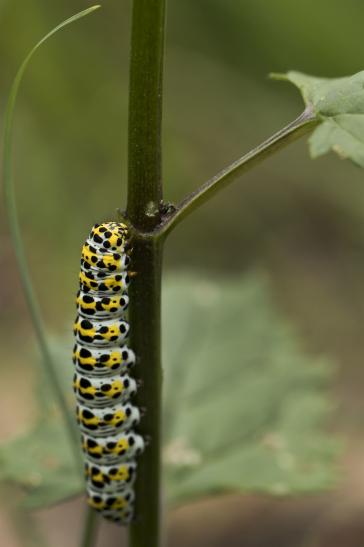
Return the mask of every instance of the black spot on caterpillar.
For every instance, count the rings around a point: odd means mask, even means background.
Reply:
[[[141,412],[130,401],[135,393],[138,383],[129,373],[135,362],[134,352],[126,345],[129,329],[125,314],[129,302],[128,289],[130,278],[127,269],[131,261],[128,251],[130,247],[127,226],[119,223],[108,222],[95,225],[83,246],[81,255],[80,286],[76,299],[78,313],[74,325],[75,344],[73,350],[73,361],[75,368],[73,385],[77,401],[77,419],[82,435],[82,447],[84,455],[87,498],[89,505],[99,511],[106,519],[122,524],[128,524],[134,516],[134,496],[133,485],[137,469],[136,458],[144,449],[144,439],[133,430],[140,421]]]

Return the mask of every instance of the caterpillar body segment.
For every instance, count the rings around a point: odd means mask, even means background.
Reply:
[[[86,372],[92,375],[101,376],[126,372],[130,370],[135,365],[135,355],[133,351],[125,345],[118,347],[106,348],[92,347],[76,342],[73,351],[73,361],[78,372]]]
[[[137,387],[137,383],[135,379],[126,374],[109,377],[110,376],[99,378],[89,376],[76,372],[74,375],[74,382],[73,386],[79,400],[85,402],[87,401],[91,407],[98,406],[106,406],[113,400],[115,401],[126,402],[136,393]]]
[[[141,417],[141,413],[139,408],[129,403],[123,404],[122,403],[111,406],[103,407],[99,408],[95,407],[91,408],[87,403],[78,403],[76,409],[77,422],[78,422],[81,432],[87,433],[91,433],[99,438],[100,437],[116,435],[122,431],[124,432],[134,428],[139,424]]]
[[[82,435],[82,449],[89,457],[91,461],[108,464],[114,464],[115,462],[132,461],[144,451],[145,445],[143,437],[132,432],[123,432],[116,435],[105,437],[97,437],[92,434],[86,434]]]
[[[77,294],[76,302],[78,307],[79,314],[86,319],[90,317],[102,319],[118,318],[124,315],[129,303],[129,298],[126,292],[119,295],[104,295],[100,293],[96,294],[91,293],[80,290]]]
[[[134,500],[135,498],[133,490],[131,488],[122,492],[111,493],[106,493],[100,492],[89,484],[87,484],[87,499],[90,506],[102,513],[105,518],[122,524],[126,524],[130,523],[133,517],[134,509]]]
[[[79,314],[74,324],[74,333],[77,342],[86,344],[92,347],[101,347],[106,346],[110,348],[117,347],[119,346],[127,339],[129,331],[129,323],[122,318],[105,320],[86,319]]]
[[[116,464],[103,465],[86,461],[85,466],[85,474],[86,482],[94,489],[103,492],[113,493],[122,491],[132,486],[135,480],[137,465],[135,462],[119,462]]]

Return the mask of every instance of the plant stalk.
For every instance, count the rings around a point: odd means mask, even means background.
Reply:
[[[315,116],[311,108],[307,107],[303,113],[295,120],[280,130],[236,161],[229,165],[203,184],[196,190],[184,198],[171,214],[165,217],[157,231],[159,237],[168,235],[181,221],[223,189],[242,175],[249,170],[277,151],[299,138],[303,135],[313,130],[316,125],[319,121]]]
[[[130,286],[130,344],[138,357],[134,375],[143,382],[136,397],[136,404],[146,411],[138,430],[148,442],[145,452],[138,460],[138,471],[135,486],[135,520],[129,527],[129,547],[160,547],[160,501],[161,497],[160,476],[161,450],[161,390],[162,386],[161,351],[161,307],[162,241],[157,241],[153,233],[161,221],[160,208],[162,197],[161,137],[162,115],[162,83],[166,0],[133,0],[130,77],[128,155],[128,200],[126,213],[133,237],[132,265],[136,274]]]
[[[98,517],[94,509],[90,507],[86,507],[84,521],[83,526],[82,537],[80,547],[92,547],[96,544],[97,540],[98,523],[99,523]]]
[[[135,377],[141,380],[142,384],[136,397],[135,403],[145,412],[138,430],[147,442],[147,446],[144,453],[138,460],[138,469],[135,490],[136,497],[135,512],[136,518],[130,527],[130,547],[160,547],[160,504],[161,496],[160,492],[161,432],[161,402],[162,380],[161,357],[161,289],[162,243],[151,240],[135,239],[133,245],[133,266],[137,273],[130,286],[130,303],[129,316],[131,328],[131,347],[135,350],[137,357],[137,363],[135,369]]]
[[[129,106],[128,165],[128,196],[127,213],[134,227],[142,231],[152,230],[159,223],[159,210],[162,197],[161,161],[162,88],[164,40],[165,14],[165,0],[134,0],[133,6],[131,48]]]

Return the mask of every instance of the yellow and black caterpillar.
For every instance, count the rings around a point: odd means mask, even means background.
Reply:
[[[128,269],[130,262],[129,240],[127,226],[119,223],[109,222],[95,225],[83,246],[81,255],[80,288],[76,298],[77,316],[74,325],[75,343],[73,353],[73,361],[75,365],[74,386],[77,402],[76,416],[81,432],[85,464],[85,473],[88,503],[106,518],[121,524],[127,524],[132,520],[134,496],[133,485],[137,469],[136,458],[144,449],[144,439],[133,430],[140,420],[140,410],[130,402],[137,389],[137,382],[129,373],[135,362],[134,352],[126,345],[129,329],[125,314],[129,302],[128,287],[130,280]]]

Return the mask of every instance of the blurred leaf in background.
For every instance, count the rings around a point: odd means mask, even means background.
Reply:
[[[61,420],[51,419],[43,417],[29,433],[1,447],[0,452],[0,480],[17,485],[23,490],[23,503],[25,508],[30,509],[46,507],[80,493],[83,487],[83,480],[74,464],[73,455]]]
[[[173,504],[185,502],[192,497],[203,496],[213,492],[258,490],[278,494],[315,491],[335,485],[335,458],[338,454],[338,442],[327,430],[333,404],[328,394],[334,368],[324,359],[312,358],[303,353],[294,330],[277,312],[271,302],[269,287],[263,277],[253,274],[237,280],[221,279],[218,283],[187,274],[167,279],[164,292],[164,365],[165,383],[164,420],[165,432],[164,453],[167,496]],[[32,432],[0,448],[1,480],[16,483],[24,488],[24,502],[27,507],[45,506],[83,491],[82,482],[73,465],[64,432],[54,413],[47,411]],[[54,342],[53,347],[65,389],[71,391],[71,345]],[[44,384],[41,391],[46,398],[47,390]]]

